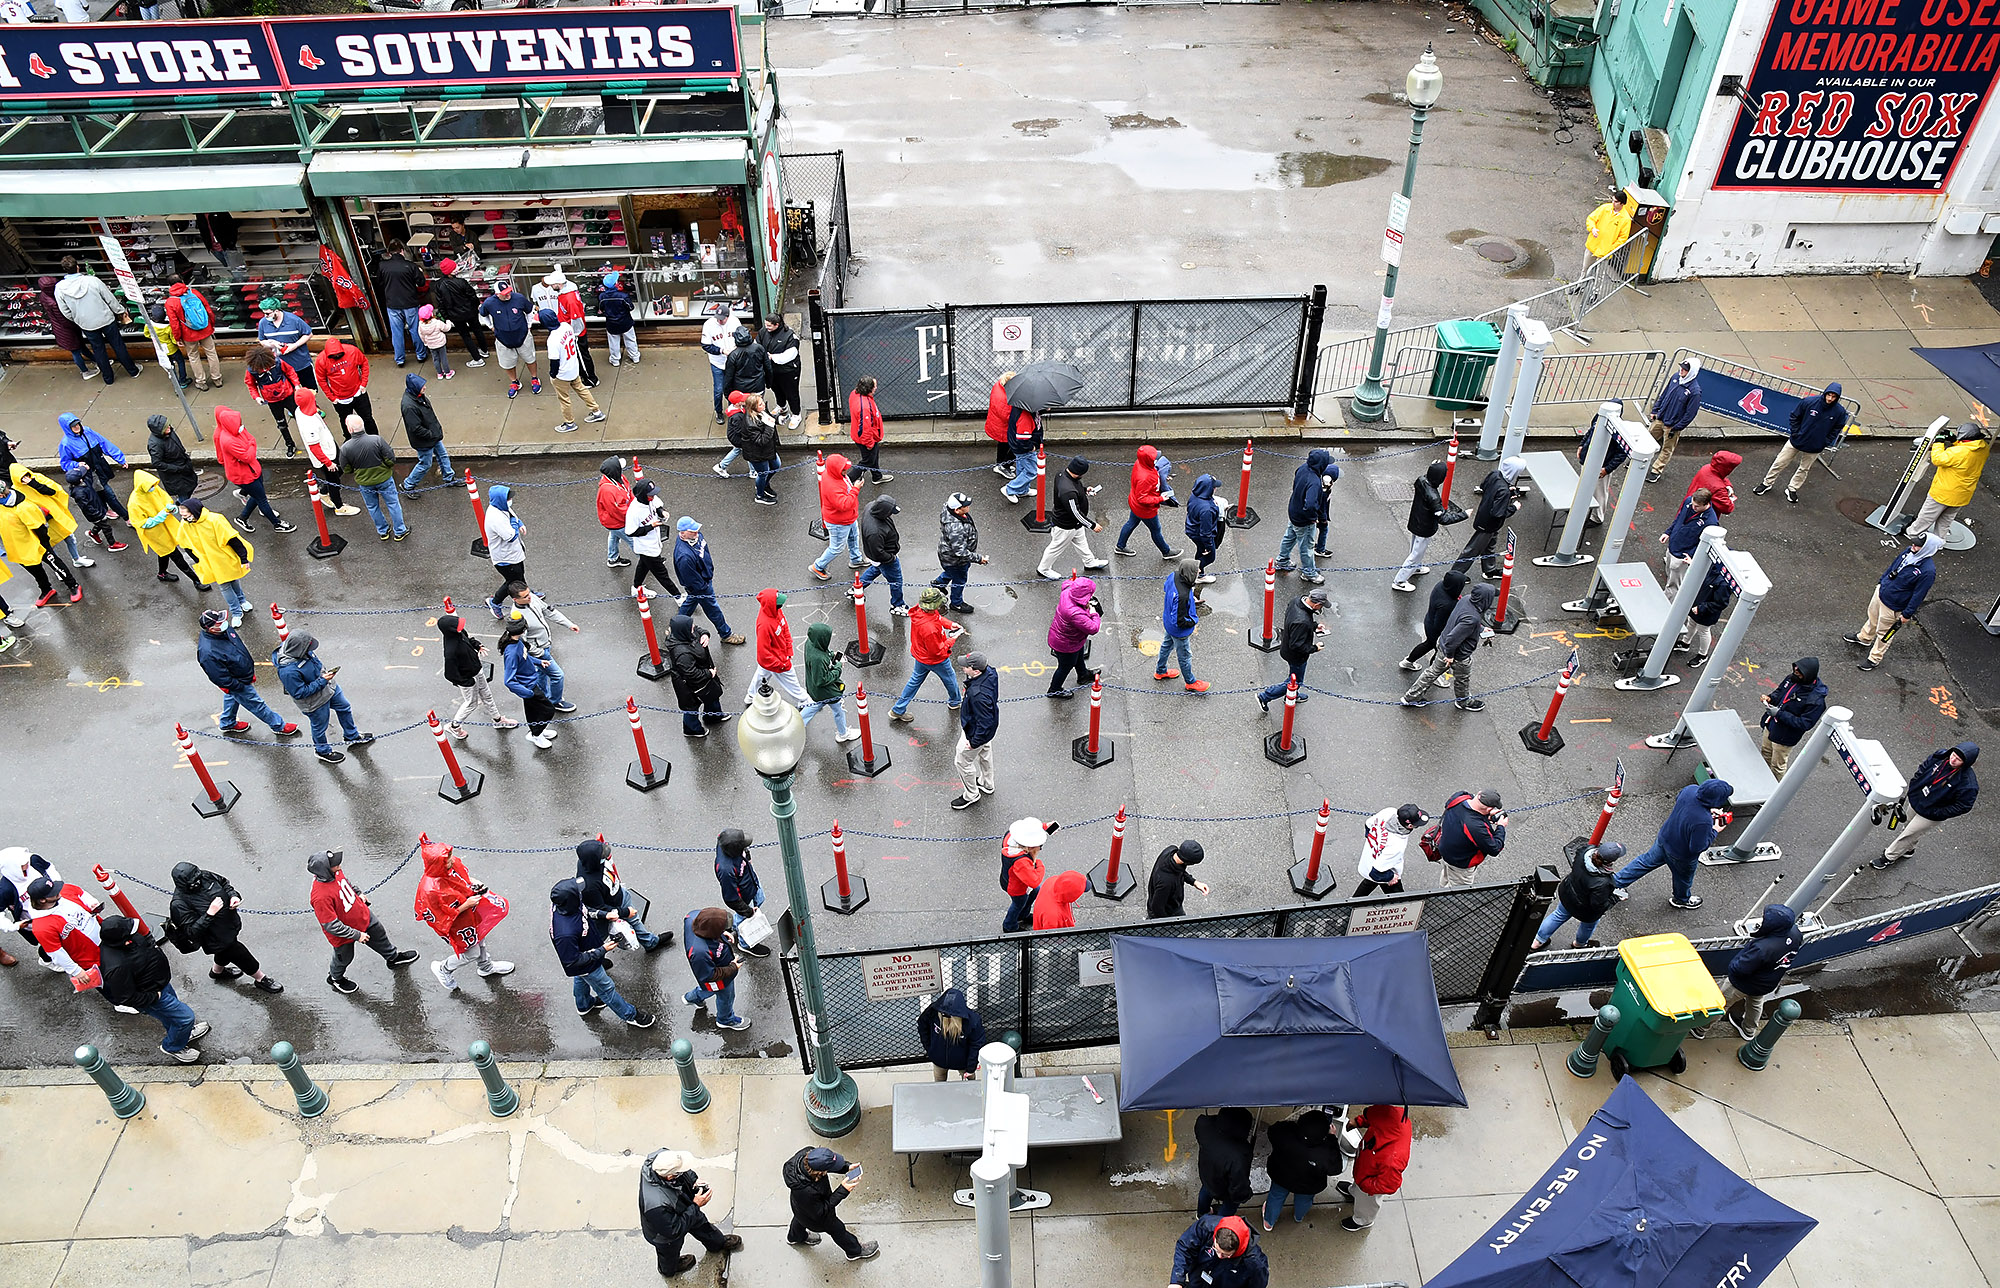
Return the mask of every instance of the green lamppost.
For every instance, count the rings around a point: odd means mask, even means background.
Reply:
[[[1413,192],[1423,128],[1429,111],[1440,99],[1444,80],[1429,44],[1406,78],[1406,97],[1411,106],[1412,129],[1401,195],[1392,199],[1385,239],[1386,275],[1367,375],[1354,394],[1349,408],[1357,420],[1372,422],[1383,420],[1387,414],[1389,394],[1382,379],[1405,226]]]
[[[846,1136],[858,1123],[858,1093],[854,1081],[838,1066],[825,1013],[824,995],[796,826],[792,788],[794,773],[806,743],[806,728],[798,710],[780,701],[768,684],[760,685],[751,705],[738,722],[738,744],[743,755],[772,796],[771,811],[777,826],[791,916],[796,930],[805,1022],[814,1051],[814,1073],[803,1094],[809,1125],[814,1132],[827,1138]]]

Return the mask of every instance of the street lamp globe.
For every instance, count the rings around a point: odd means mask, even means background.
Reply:
[[[738,721],[737,740],[742,756],[760,776],[769,779],[782,778],[792,773],[801,759],[806,742],[806,727],[799,710],[780,700],[767,682],[760,686],[749,708]]]
[[[1443,82],[1442,74],[1431,46],[1427,44],[1426,50],[1406,77],[1406,99],[1413,108],[1427,109],[1435,105],[1441,97]]]

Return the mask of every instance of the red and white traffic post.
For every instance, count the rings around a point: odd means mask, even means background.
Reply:
[[[1115,758],[1115,741],[1100,738],[1100,729],[1103,689],[1101,672],[1093,678],[1090,701],[1088,734],[1072,740],[1072,757],[1075,762],[1090,768],[1097,768],[1112,763]]]
[[[644,586],[637,588],[635,596],[647,645],[647,652],[637,660],[637,674],[643,678],[657,682],[665,678],[670,671],[664,662],[657,637],[656,628],[650,606],[650,599]]]
[[[886,651],[884,646],[872,640],[868,626],[865,593],[861,573],[856,571],[850,593],[854,607],[856,627],[856,639],[846,645],[845,656],[857,666],[866,667],[877,665],[883,660]]]
[[[650,792],[667,785],[671,772],[671,764],[663,760],[656,763],[650,753],[635,697],[628,696],[626,709],[638,759],[629,764],[626,779],[627,785],[641,792]]]
[[[1115,815],[1108,857],[1093,866],[1088,875],[1089,888],[1094,896],[1115,901],[1124,899],[1137,885],[1136,877],[1129,867],[1121,864],[1126,818],[1126,808],[1122,804]]]
[[[484,508],[471,467],[467,467],[465,474],[465,485],[475,522],[475,539],[471,545],[470,554],[474,557],[485,558],[489,557],[489,549],[484,536],[485,526]]]
[[[139,911],[114,880],[104,865],[98,864],[92,867],[93,876],[122,914],[135,922],[141,935],[151,935],[151,929]]]
[[[194,810],[203,818],[219,816],[228,813],[240,799],[241,792],[231,782],[225,781],[218,785],[211,775],[200,754],[195,749],[192,736],[178,723],[175,730],[178,749],[197,775],[205,795],[192,802]]]
[[[1261,639],[1253,630],[1246,633],[1251,648],[1268,653],[1276,651],[1280,645],[1274,630],[1276,574],[1275,559],[1267,561],[1265,576],[1263,621]]]
[[[1330,867],[1322,864],[1324,842],[1331,814],[1330,800],[1324,799],[1315,820],[1313,839],[1308,857],[1295,863],[1288,870],[1288,878],[1295,893],[1309,899],[1318,900],[1333,892],[1337,884]]]
[[[1522,615],[1517,611],[1510,622],[1508,612],[1511,596],[1511,589],[1516,561],[1516,543],[1514,531],[1509,526],[1502,558],[1502,576],[1495,608],[1493,628],[1496,634],[1512,635],[1517,632],[1522,621]]]
[[[438,792],[440,797],[454,804],[461,804],[477,796],[483,788],[483,775],[479,770],[460,767],[447,730],[434,711],[429,711],[426,718],[447,767],[447,773],[441,776]]]
[[[630,466],[634,482],[644,481],[645,477],[643,467],[638,458],[633,457],[630,462]]]
[[[867,777],[877,776],[889,767],[891,759],[886,747],[877,747],[873,739],[864,685],[856,684],[856,706],[860,734],[859,747],[848,749],[847,760],[851,772]]]
[[[813,502],[815,509],[814,518],[809,522],[808,529],[809,536],[816,540],[825,541],[829,536],[829,531],[817,508],[819,498],[822,494],[820,486],[824,479],[825,463],[824,449],[816,449]]]
[[[1458,434],[1454,433],[1448,444],[1445,463],[1447,472],[1440,491],[1442,506],[1449,511],[1451,494],[1459,448]]]
[[[319,560],[338,556],[347,544],[344,538],[330,532],[325,511],[325,504],[320,492],[318,483],[313,471],[309,468],[305,477],[318,535],[316,540],[307,544],[308,555]]]
[[[1049,532],[1053,526],[1047,517],[1047,502],[1046,451],[1039,443],[1036,448],[1035,507],[1033,514],[1023,516],[1022,523],[1027,530],[1037,532]]]
[[[1249,503],[1249,492],[1252,473],[1253,451],[1253,439],[1246,439],[1242,460],[1238,496],[1233,509],[1226,517],[1225,522],[1230,528],[1245,529],[1256,526],[1260,518]]]
[[[1531,722],[1520,729],[1519,735],[1526,749],[1537,754],[1553,756],[1564,748],[1563,736],[1554,726],[1557,714],[1580,668],[1579,653],[1574,649],[1558,680],[1557,686],[1544,717],[1539,723]]]
[[[1622,795],[1623,776],[1622,759],[1615,764],[1614,782],[1609,791],[1599,817],[1588,839],[1588,845],[1597,845],[1602,841]]]
[[[273,603],[269,607],[270,613],[274,623],[274,627],[282,644],[289,639],[289,629],[279,604]]]
[[[844,915],[857,911],[870,900],[866,878],[851,876],[848,868],[843,833],[837,819],[832,823],[831,838],[836,876],[822,884],[822,903],[828,911]]]
[[[1280,731],[1268,735],[1263,739],[1264,753],[1267,759],[1278,765],[1288,767],[1303,761],[1308,756],[1304,738],[1294,736],[1295,715],[1298,702],[1298,680],[1293,677],[1288,679],[1284,702],[1283,722]]]

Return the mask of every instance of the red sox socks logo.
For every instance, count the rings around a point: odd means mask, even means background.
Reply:
[[[1739,402],[1739,406],[1745,413],[1755,416],[1769,415],[1769,409],[1763,402],[1763,390],[1753,387]]]
[[[324,60],[316,56],[308,45],[302,44],[299,51],[298,62],[301,67],[310,70],[324,66]]]

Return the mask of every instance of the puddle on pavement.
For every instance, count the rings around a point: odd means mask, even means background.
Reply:
[[[1320,188],[1371,177],[1389,169],[1392,163],[1388,159],[1364,155],[1338,154],[1321,151],[1281,152],[1277,158],[1280,187]]]
[[[1387,171],[1392,163],[1385,158],[1318,151],[1259,152],[1220,145],[1199,131],[1181,127],[1171,118],[1159,119],[1132,114],[1110,117],[1113,133],[1103,144],[1067,159],[1079,162],[1116,166],[1141,187],[1162,190],[1248,191],[1258,189],[1321,188],[1371,177]],[[1147,124],[1119,124],[1144,120]]]
[[[1109,117],[1109,125],[1114,130],[1171,129],[1185,128],[1172,116],[1160,118],[1151,117],[1142,112],[1134,112]]]
[[[1013,122],[1011,127],[1029,137],[1045,137],[1053,130],[1059,127],[1062,122],[1056,118],[1037,118]]]

